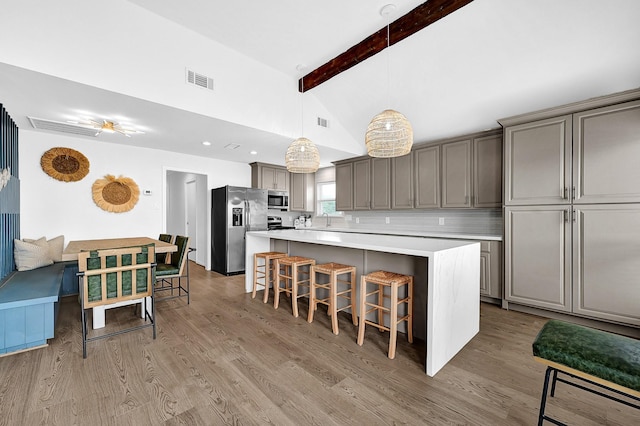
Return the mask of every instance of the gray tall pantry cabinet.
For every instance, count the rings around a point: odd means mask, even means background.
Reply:
[[[631,91],[530,114],[500,120],[504,128],[505,299],[509,302],[640,327],[640,174],[640,91]]]

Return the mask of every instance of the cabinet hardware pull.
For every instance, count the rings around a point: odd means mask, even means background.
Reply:
[[[569,220],[568,219],[568,212],[567,210],[563,210],[564,222],[567,222],[567,224]]]
[[[574,185],[572,188],[572,199],[575,200],[576,187]]]
[[[575,209],[572,209],[572,220],[575,224],[576,220],[576,213]]]
[[[568,197],[568,187],[564,187],[564,194],[563,199],[567,199]]]

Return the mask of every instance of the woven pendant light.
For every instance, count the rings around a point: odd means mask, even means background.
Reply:
[[[387,109],[373,117],[367,128],[365,136],[365,142],[368,154],[372,157],[396,157],[405,155],[410,153],[413,142],[413,132],[411,124],[403,114],[391,109]],[[389,48],[389,42],[390,38],[389,29],[389,15],[395,9],[395,5],[389,4],[381,8],[380,15],[387,17],[387,48]],[[387,51],[387,80],[389,80],[389,53]],[[389,86],[389,81],[387,81],[387,86]]]
[[[313,173],[318,170],[320,162],[319,151],[313,142],[306,138],[302,137],[293,141],[287,150],[285,157],[286,166],[288,171],[292,173]]]
[[[393,157],[402,156],[410,153],[413,141],[413,131],[411,125],[404,115],[394,110],[387,109],[375,116],[371,121],[368,126],[365,137],[365,142],[368,153],[371,157]]]
[[[300,137],[292,142],[288,148],[285,157],[285,163],[288,171],[292,173],[313,173],[317,171],[319,167],[320,161],[319,153],[318,149],[312,141],[304,137]],[[301,113],[302,123],[304,123],[303,101],[301,104]],[[296,66],[299,71],[301,71],[305,68],[301,65]],[[302,92],[304,92],[304,80],[302,77]],[[302,133],[304,133],[304,127],[302,124]]]

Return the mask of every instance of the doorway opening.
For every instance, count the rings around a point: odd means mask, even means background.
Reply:
[[[211,268],[208,263],[209,253],[209,220],[207,175],[190,172],[171,170],[166,170],[166,183],[165,232],[172,235],[181,235],[190,237],[190,246],[196,250],[189,255],[189,259],[206,268]]]

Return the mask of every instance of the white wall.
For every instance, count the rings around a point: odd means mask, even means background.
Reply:
[[[63,233],[66,242],[73,240],[143,236],[157,237],[158,233],[165,232],[166,190],[165,176],[167,169],[207,175],[209,189],[225,185],[250,186],[250,165],[185,155],[170,152],[117,145],[62,135],[55,135],[20,129],[19,134],[19,156],[21,191],[21,236],[25,238],[54,237]],[[132,178],[142,190],[152,190],[152,196],[140,195],[140,200],[133,210],[125,213],[110,213],[98,208],[92,200],[91,185],[106,174],[121,175]],[[91,163],[88,175],[82,181],[66,183],[53,179],[43,172],[40,166],[40,159],[43,153],[53,147],[68,147],[83,153]],[[210,247],[209,212],[207,208],[206,248]],[[210,206],[210,191],[207,195],[206,205]],[[210,268],[208,252],[206,268]]]

